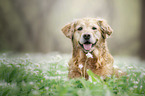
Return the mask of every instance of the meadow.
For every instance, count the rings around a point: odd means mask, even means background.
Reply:
[[[107,77],[105,81],[100,77],[96,78],[94,74],[89,70],[88,71],[89,76],[89,80],[86,81],[84,78],[74,79],[68,80],[67,75],[68,74],[67,67],[68,67],[67,63],[71,57],[71,55],[69,54],[52,53],[46,54],[27,54],[29,53],[21,54],[14,54],[16,55],[9,53],[0,53],[0,96],[144,96],[145,92],[145,62],[136,57],[134,57],[114,56],[115,61],[114,63],[114,67],[119,67],[122,71],[127,72],[127,75],[119,78],[114,77],[116,76]]]

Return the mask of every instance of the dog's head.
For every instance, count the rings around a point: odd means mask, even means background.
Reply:
[[[110,36],[113,30],[112,29],[106,22],[106,21],[102,19],[92,18],[82,18],[84,19],[79,19],[75,21],[68,24],[62,28],[62,31],[65,35],[67,37],[71,39],[72,39],[72,40],[74,44],[74,46],[80,47],[86,52],[91,52],[94,48],[95,45],[97,45],[97,43],[102,41],[103,42],[108,37],[106,36]]]

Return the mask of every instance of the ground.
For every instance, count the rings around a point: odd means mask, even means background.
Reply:
[[[29,53],[23,54],[15,54],[15,55],[11,53],[0,53],[0,96],[117,96],[144,96],[145,92],[145,63],[144,61],[140,61],[137,57],[133,57],[115,56],[114,55],[115,61],[114,63],[115,67],[119,67],[122,71],[127,72],[127,76],[124,76],[120,78],[116,78],[115,76],[110,76],[104,81],[101,77],[95,78],[93,73],[89,70],[88,71],[89,77],[90,77],[88,81],[82,78],[78,79],[74,79],[68,80],[67,75],[68,74],[67,67],[68,67],[67,63],[71,57],[71,55],[69,54],[52,53],[46,54],[27,54]]]

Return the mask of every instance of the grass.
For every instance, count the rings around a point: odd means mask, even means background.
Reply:
[[[69,60],[71,56],[67,54],[63,54],[61,55],[57,53],[49,54],[26,54],[12,55],[8,53],[1,53],[0,56],[0,96],[144,96],[145,92],[145,62],[141,61],[137,58],[129,57],[119,57],[115,56],[115,60],[114,65],[119,67],[122,70],[128,73],[128,75],[120,78],[115,78],[115,76],[109,77],[108,77],[105,82],[101,77],[95,78],[93,73],[89,70],[88,69],[88,73],[90,77],[88,81],[87,82],[84,78],[68,80],[67,77],[67,72],[68,74],[67,67],[67,63]]]

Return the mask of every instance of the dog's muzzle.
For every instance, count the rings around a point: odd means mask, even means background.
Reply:
[[[96,46],[97,41],[96,39],[96,42],[92,44],[91,42],[87,41],[86,42],[82,44],[79,42],[80,46],[86,51],[89,52],[92,48],[92,46],[93,48],[95,44]]]
[[[92,47],[94,47],[94,44],[95,46],[98,40],[96,38],[95,44],[94,41],[92,38],[93,38],[91,34],[85,33],[87,34],[82,34],[81,39],[81,41],[79,41],[80,46],[84,49],[85,52],[91,52],[92,51]]]

